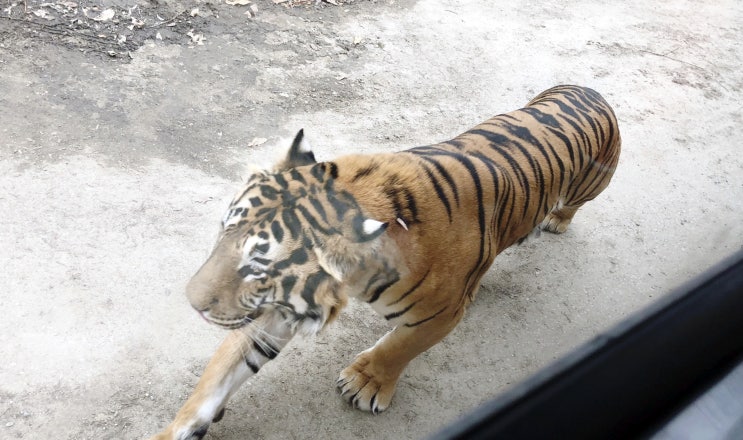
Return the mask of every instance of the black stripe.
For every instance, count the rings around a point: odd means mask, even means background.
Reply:
[[[289,172],[291,178],[296,181],[302,184],[306,184],[306,181],[300,172],[295,169],[291,169]]]
[[[404,188],[403,193],[405,200],[407,203],[407,209],[409,210],[412,217],[412,221],[418,223],[418,213],[416,200],[414,195],[406,188]]]
[[[574,89],[572,90],[566,91],[561,94],[566,100],[572,104],[574,108],[584,113],[584,114],[589,112],[589,108],[585,104],[580,98],[580,93]]]
[[[391,306],[396,304],[398,303],[415,291],[424,281],[426,279],[430,272],[430,267],[429,269],[423,277],[412,287],[402,295],[396,300],[392,302],[387,304],[387,306]]]
[[[260,367],[251,361],[246,357],[244,358],[246,363],[246,364],[251,371],[255,374],[259,371]]]
[[[305,281],[304,286],[301,293],[301,296],[308,305],[308,309],[314,309],[317,305],[314,298],[315,293],[321,283],[327,279],[329,275],[322,271],[318,271],[308,276]]]
[[[403,208],[401,202],[400,204],[399,192],[397,188],[389,186],[384,189],[385,196],[392,202],[394,211],[397,217],[403,216]]]
[[[271,230],[275,240],[278,242],[276,243],[281,243],[283,239],[284,232],[283,229],[278,221],[273,221],[271,224]]]
[[[386,315],[383,317],[387,320],[390,320],[398,317],[404,314],[410,310],[411,308],[417,304],[417,301],[412,303],[403,309],[397,312],[394,312]]]
[[[557,152],[550,141],[545,139],[545,144],[549,149],[552,155],[556,160],[558,166],[559,172],[559,177],[558,190],[561,192],[564,183],[565,173],[565,166],[563,161],[561,157]],[[553,171],[553,180],[554,178],[554,168]]]
[[[425,164],[421,164],[421,165],[434,188],[438,196],[439,200],[443,203],[447,213],[450,224],[452,221],[452,215],[450,203],[446,195],[435,177],[430,169]]]
[[[283,260],[276,262],[273,267],[276,270],[282,270],[293,265],[300,265],[306,263],[308,259],[307,251],[304,247],[300,247],[292,252],[289,257]]]
[[[326,194],[327,199],[331,207],[335,210],[337,220],[343,222],[346,212],[348,212],[350,208],[349,204],[342,201],[337,197],[342,194],[337,194],[333,192],[330,192]]]
[[[526,108],[522,110],[534,117],[537,121],[546,126],[548,130],[555,129],[561,129],[560,124],[554,116],[544,113],[538,109],[534,108]],[[564,165],[561,159],[547,139],[545,139],[545,143],[556,160],[561,173],[560,178],[560,188],[562,185],[562,173],[564,173]],[[552,164],[543,146],[538,141],[537,144],[538,147],[548,160],[548,164],[552,170]]]
[[[585,118],[590,125],[591,121],[591,117],[584,112],[576,111],[576,108],[583,107],[580,103],[571,102],[566,95],[561,97],[565,99],[569,102],[567,103],[561,101],[555,98],[554,102],[559,106],[561,111],[566,114],[573,117],[575,121],[565,117],[565,115],[559,115],[561,116],[572,125],[575,130],[583,139],[587,143],[582,147],[586,148],[590,143],[590,139],[588,138],[588,134],[582,125]]]
[[[531,199],[531,189],[530,180],[521,166],[508,149],[511,146],[516,146],[523,154],[523,147],[513,139],[500,133],[497,133],[481,129],[470,130],[470,133],[484,137],[491,143],[491,147],[504,158],[513,171],[519,183],[523,190],[524,196],[524,203],[521,216],[525,218]]]
[[[273,346],[269,343],[265,341],[260,341],[263,343],[259,343],[256,341],[254,341],[253,344],[254,349],[260,353],[261,355],[270,360],[274,359],[279,353],[281,350]]]
[[[485,228],[485,213],[484,209],[482,188],[480,178],[474,165],[470,159],[465,155],[460,153],[452,152],[441,149],[431,149],[431,154],[450,157],[460,163],[469,173],[474,185],[476,191],[478,214],[478,223],[480,234],[480,243],[477,261],[468,274],[465,285],[465,291],[470,291],[469,286],[473,279],[472,277],[477,269],[482,264],[484,252]]]
[[[371,304],[378,300],[382,293],[399,280],[399,274],[395,273],[393,276],[392,280],[388,282],[383,284],[376,288],[372,296],[367,302]]]
[[[351,182],[355,182],[358,180],[371,174],[379,168],[378,164],[377,164],[373,162],[361,169],[356,172],[351,181]]]
[[[272,262],[272,260],[266,258],[258,257],[253,257],[250,259],[254,262],[264,266],[269,266]]]
[[[271,221],[275,217],[276,213],[276,207],[261,207],[257,211],[253,211],[255,219],[261,219],[264,221]]]
[[[413,323],[409,323],[403,324],[407,327],[414,327],[424,323],[433,319],[443,312],[447,307],[445,306],[437,312],[430,316],[422,320]]]
[[[463,149],[464,147],[464,143],[460,140],[456,138],[455,138],[442,143],[442,144],[449,145],[459,150]]]
[[[598,129],[595,123],[596,122],[590,113],[590,109],[586,107],[582,101],[578,98],[574,96],[566,95],[566,99],[573,105],[580,110],[581,115],[585,121],[590,127],[594,138],[598,142],[588,142],[589,151],[592,153],[591,148],[595,143],[596,145],[600,140]],[[585,130],[582,131],[585,133]]]
[[[595,168],[588,168],[588,170],[592,175],[590,181],[584,180],[578,187],[585,187],[585,190],[581,192],[579,200],[571,200],[571,203],[576,204],[581,204],[596,197],[596,188],[598,188],[606,177],[607,173],[599,169],[600,166],[608,166],[601,163],[602,162],[595,161],[594,163],[599,165]]]
[[[516,202],[516,193],[509,180],[505,180],[504,185],[506,192],[503,199],[503,205],[501,211],[498,215],[499,230],[500,234],[498,237],[498,248],[503,249],[504,243],[501,241],[508,232],[511,223]],[[504,222],[502,218],[505,212],[509,212]]]
[[[275,174],[274,177],[278,185],[280,185],[283,189],[287,189],[288,187],[288,183],[282,174]]]
[[[606,133],[604,132],[604,128],[596,115],[599,114],[605,117],[605,113],[602,113],[603,109],[603,106],[601,102],[597,101],[592,97],[584,90],[581,96],[582,101],[590,108],[592,117],[591,118],[597,125],[600,137],[596,140],[598,141],[597,146],[599,147],[605,143],[606,143],[607,137]]]
[[[252,309],[255,305],[250,302],[248,297],[242,295],[238,297],[238,299],[240,305],[247,309]]]
[[[281,300],[279,301],[275,301],[274,305],[275,304],[283,307],[276,308],[276,311],[280,313],[282,317],[282,318],[286,319],[289,315],[286,313],[290,311],[293,312],[295,311],[295,306],[292,304],[288,302]]]
[[[580,121],[580,117],[573,107],[568,105],[559,99],[555,98],[549,98],[542,101],[543,102],[553,103],[558,106],[562,115],[566,115],[571,117],[575,120]],[[577,126],[573,126],[577,130],[581,130]],[[570,122],[570,119],[564,118],[569,122]]]
[[[283,292],[283,301],[289,304],[290,300],[290,295],[297,281],[297,277],[293,275],[287,275],[282,278],[281,283],[282,288]]]
[[[498,226],[500,228],[503,211],[503,207],[502,207],[504,198],[500,188],[500,183],[498,169],[497,165],[493,159],[486,156],[482,153],[478,151],[473,153],[473,156],[481,160],[488,170],[491,176],[493,183],[493,208],[499,211],[499,216],[496,217],[495,213],[492,215],[490,228],[487,231],[487,235],[489,239],[486,247],[487,251],[487,256],[483,260],[482,264],[478,272],[480,274],[489,267],[488,260],[489,262],[492,251],[492,235]]]
[[[363,290],[365,296],[371,289],[374,284],[381,280],[383,276],[383,272],[375,272],[369,279],[366,284],[365,288]]]
[[[538,109],[534,107],[528,107],[521,110],[530,115],[539,122],[544,125],[556,129],[561,129],[561,125],[554,116],[545,113]]]
[[[325,180],[325,171],[326,167],[325,163],[320,163],[315,165],[309,170],[312,175],[318,182],[323,183]]]
[[[583,132],[573,132],[573,140],[577,147],[577,162],[578,166],[573,168],[576,173],[583,169],[585,165],[585,147],[578,138],[577,136]]]
[[[278,196],[278,194],[277,190],[270,186],[266,185],[261,185],[260,190],[261,190],[261,194],[266,198],[270,200],[276,200]],[[252,198],[251,201],[252,203]]]
[[[574,165],[575,163],[575,159],[574,148],[568,137],[562,132],[551,128],[547,129],[562,141],[567,149],[570,159],[570,163]],[[565,170],[562,167],[561,170]],[[562,161],[559,162],[562,164]]]
[[[456,204],[459,205],[459,196],[456,184],[451,176],[448,172],[436,159],[424,155],[420,155],[421,159],[425,160],[430,163],[435,167],[437,171],[444,179],[447,183],[454,196]]]
[[[330,173],[331,178],[336,179],[338,178],[338,173],[339,173],[337,164],[333,162],[328,162],[328,165]]]
[[[608,133],[601,143],[605,144],[614,138],[614,123],[613,112],[608,104],[599,93],[587,88],[585,91],[586,95],[586,99],[592,103],[594,112],[598,113],[606,119],[608,127]]]
[[[556,130],[552,128],[547,129],[554,135],[561,140],[568,152],[569,157],[570,155],[570,163],[575,166],[575,154],[573,145],[570,140],[565,134],[560,131]],[[555,153],[555,157],[557,157],[561,173],[560,180],[560,189],[562,192],[562,186],[564,182],[565,165],[559,155]],[[550,148],[552,148],[552,144],[550,144]]]
[[[249,266],[244,266],[240,268],[239,268],[238,272],[241,277],[245,278],[250,275],[255,275],[257,276],[263,274],[263,272],[257,271]]]
[[[502,202],[503,198],[500,192],[500,185],[498,169],[495,162],[490,158],[479,152],[475,152],[474,156],[481,160],[488,170],[493,181],[493,209],[500,209],[502,215]],[[489,267],[492,260],[493,246],[493,234],[496,230],[496,227],[500,225],[498,222],[496,225],[496,216],[494,211],[492,214],[490,227],[486,230],[487,238],[485,247],[487,252],[476,272],[476,280],[480,279],[484,273]],[[476,289],[477,283],[465,293],[473,300],[473,293]]]
[[[534,148],[530,151],[517,142],[512,143],[519,148],[522,152],[535,173],[537,179],[538,205],[535,213],[535,217],[532,221],[533,224],[537,222],[537,219],[542,209],[546,204],[547,194],[546,190],[547,188],[543,169],[540,163],[534,156],[532,152],[536,149],[545,158],[549,171],[553,168],[552,162],[549,157],[543,145],[539,141],[531,132],[527,127],[504,123],[505,127],[510,133]]]
[[[334,228],[328,228],[320,224],[312,213],[303,205],[297,205],[296,209],[298,210],[307,221],[310,225],[310,226],[314,231],[318,231],[325,235],[330,235],[337,234],[338,230]]]
[[[311,204],[315,210],[319,214],[323,221],[327,223],[328,221],[327,214],[325,209],[322,203],[317,199],[313,197],[309,197],[309,200]]]
[[[262,254],[266,254],[270,249],[270,244],[268,243],[263,243],[256,245],[253,250],[253,252],[257,252]]]
[[[494,189],[494,194],[496,197],[495,203],[497,199],[499,187],[499,182],[497,169],[497,165],[493,158],[487,156],[479,151],[475,151],[469,154],[473,157],[479,160],[487,167],[493,181]]]
[[[581,180],[576,182],[574,182],[573,189],[568,195],[568,199],[571,205],[578,205],[586,201],[590,193],[589,189],[599,176],[599,173],[593,172],[590,165],[587,169],[582,171],[580,176]],[[589,181],[589,176],[592,179]]]
[[[297,238],[302,228],[298,218],[294,212],[290,209],[284,209],[282,212],[282,218],[284,225],[289,231],[292,238],[295,239]]]
[[[400,217],[409,222],[415,223],[418,222],[418,212],[416,200],[412,193],[406,188],[402,187],[399,183],[399,179],[396,175],[390,178],[384,191],[386,196],[392,201],[394,211],[397,217]],[[410,215],[406,215],[405,211],[406,209]]]

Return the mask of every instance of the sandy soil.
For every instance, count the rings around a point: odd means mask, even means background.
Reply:
[[[264,0],[244,6],[194,1],[94,0],[54,7],[30,0],[1,6],[0,21],[0,302],[5,308],[0,337],[0,438],[140,439],[165,426],[188,394],[224,332],[204,324],[181,295],[186,281],[205,258],[217,231],[217,222],[246,165],[270,161],[298,128],[304,127],[321,160],[349,152],[390,151],[443,140],[492,115],[522,106],[535,93],[561,82],[595,87],[615,107],[624,138],[623,157],[611,187],[582,211],[564,236],[547,235],[501,254],[487,276],[477,302],[461,325],[443,342],[415,360],[405,372],[390,410],[376,417],[350,409],[333,390],[338,371],[385,332],[385,323],[364,305],[353,303],[331,329],[314,339],[298,339],[240,390],[207,439],[380,438],[421,438],[502,391],[743,245],[743,108],[743,2],[550,1],[357,1],[335,6],[325,2],[292,8]]]

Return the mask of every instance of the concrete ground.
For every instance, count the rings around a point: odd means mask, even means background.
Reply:
[[[321,160],[352,152],[391,151],[447,139],[492,115],[518,108],[540,91],[558,83],[585,84],[601,92],[616,109],[624,142],[620,166],[607,192],[581,210],[564,236],[546,235],[499,255],[467,317],[449,337],[414,361],[405,372],[390,410],[376,417],[350,409],[333,390],[337,373],[359,352],[383,334],[387,326],[365,306],[353,302],[336,324],[314,339],[297,339],[235,395],[223,420],[211,428],[207,439],[421,438],[502,391],[743,246],[743,68],[743,3],[735,1],[510,1],[402,0],[335,2],[253,0],[247,5],[191,0],[93,0],[87,1],[7,0],[0,11],[0,295],[5,317],[0,322],[0,438],[141,439],[166,425],[187,396],[224,332],[205,324],[189,307],[182,293],[187,280],[205,258],[216,235],[218,221],[247,164],[267,162],[285,148],[294,131],[303,127]]]

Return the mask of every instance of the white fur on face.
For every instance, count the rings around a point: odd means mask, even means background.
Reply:
[[[362,225],[365,234],[370,235],[376,232],[385,225],[384,223],[373,219],[365,219]]]

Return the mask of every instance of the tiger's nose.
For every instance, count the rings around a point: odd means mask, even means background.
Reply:
[[[205,316],[206,313],[209,313],[210,310],[214,308],[219,304],[219,300],[215,298],[214,298],[205,306],[201,304],[191,304],[192,306],[200,315]]]
[[[214,250],[207,260],[190,280],[186,287],[186,296],[192,306],[198,311],[204,312],[217,307],[224,307],[230,303],[229,299],[239,286],[240,280],[234,268],[238,265],[240,256],[235,252],[234,247],[223,241]]]
[[[186,296],[192,307],[197,311],[201,313],[206,312],[216,306],[220,301],[213,295],[209,286],[199,280],[195,277],[186,285]]]

